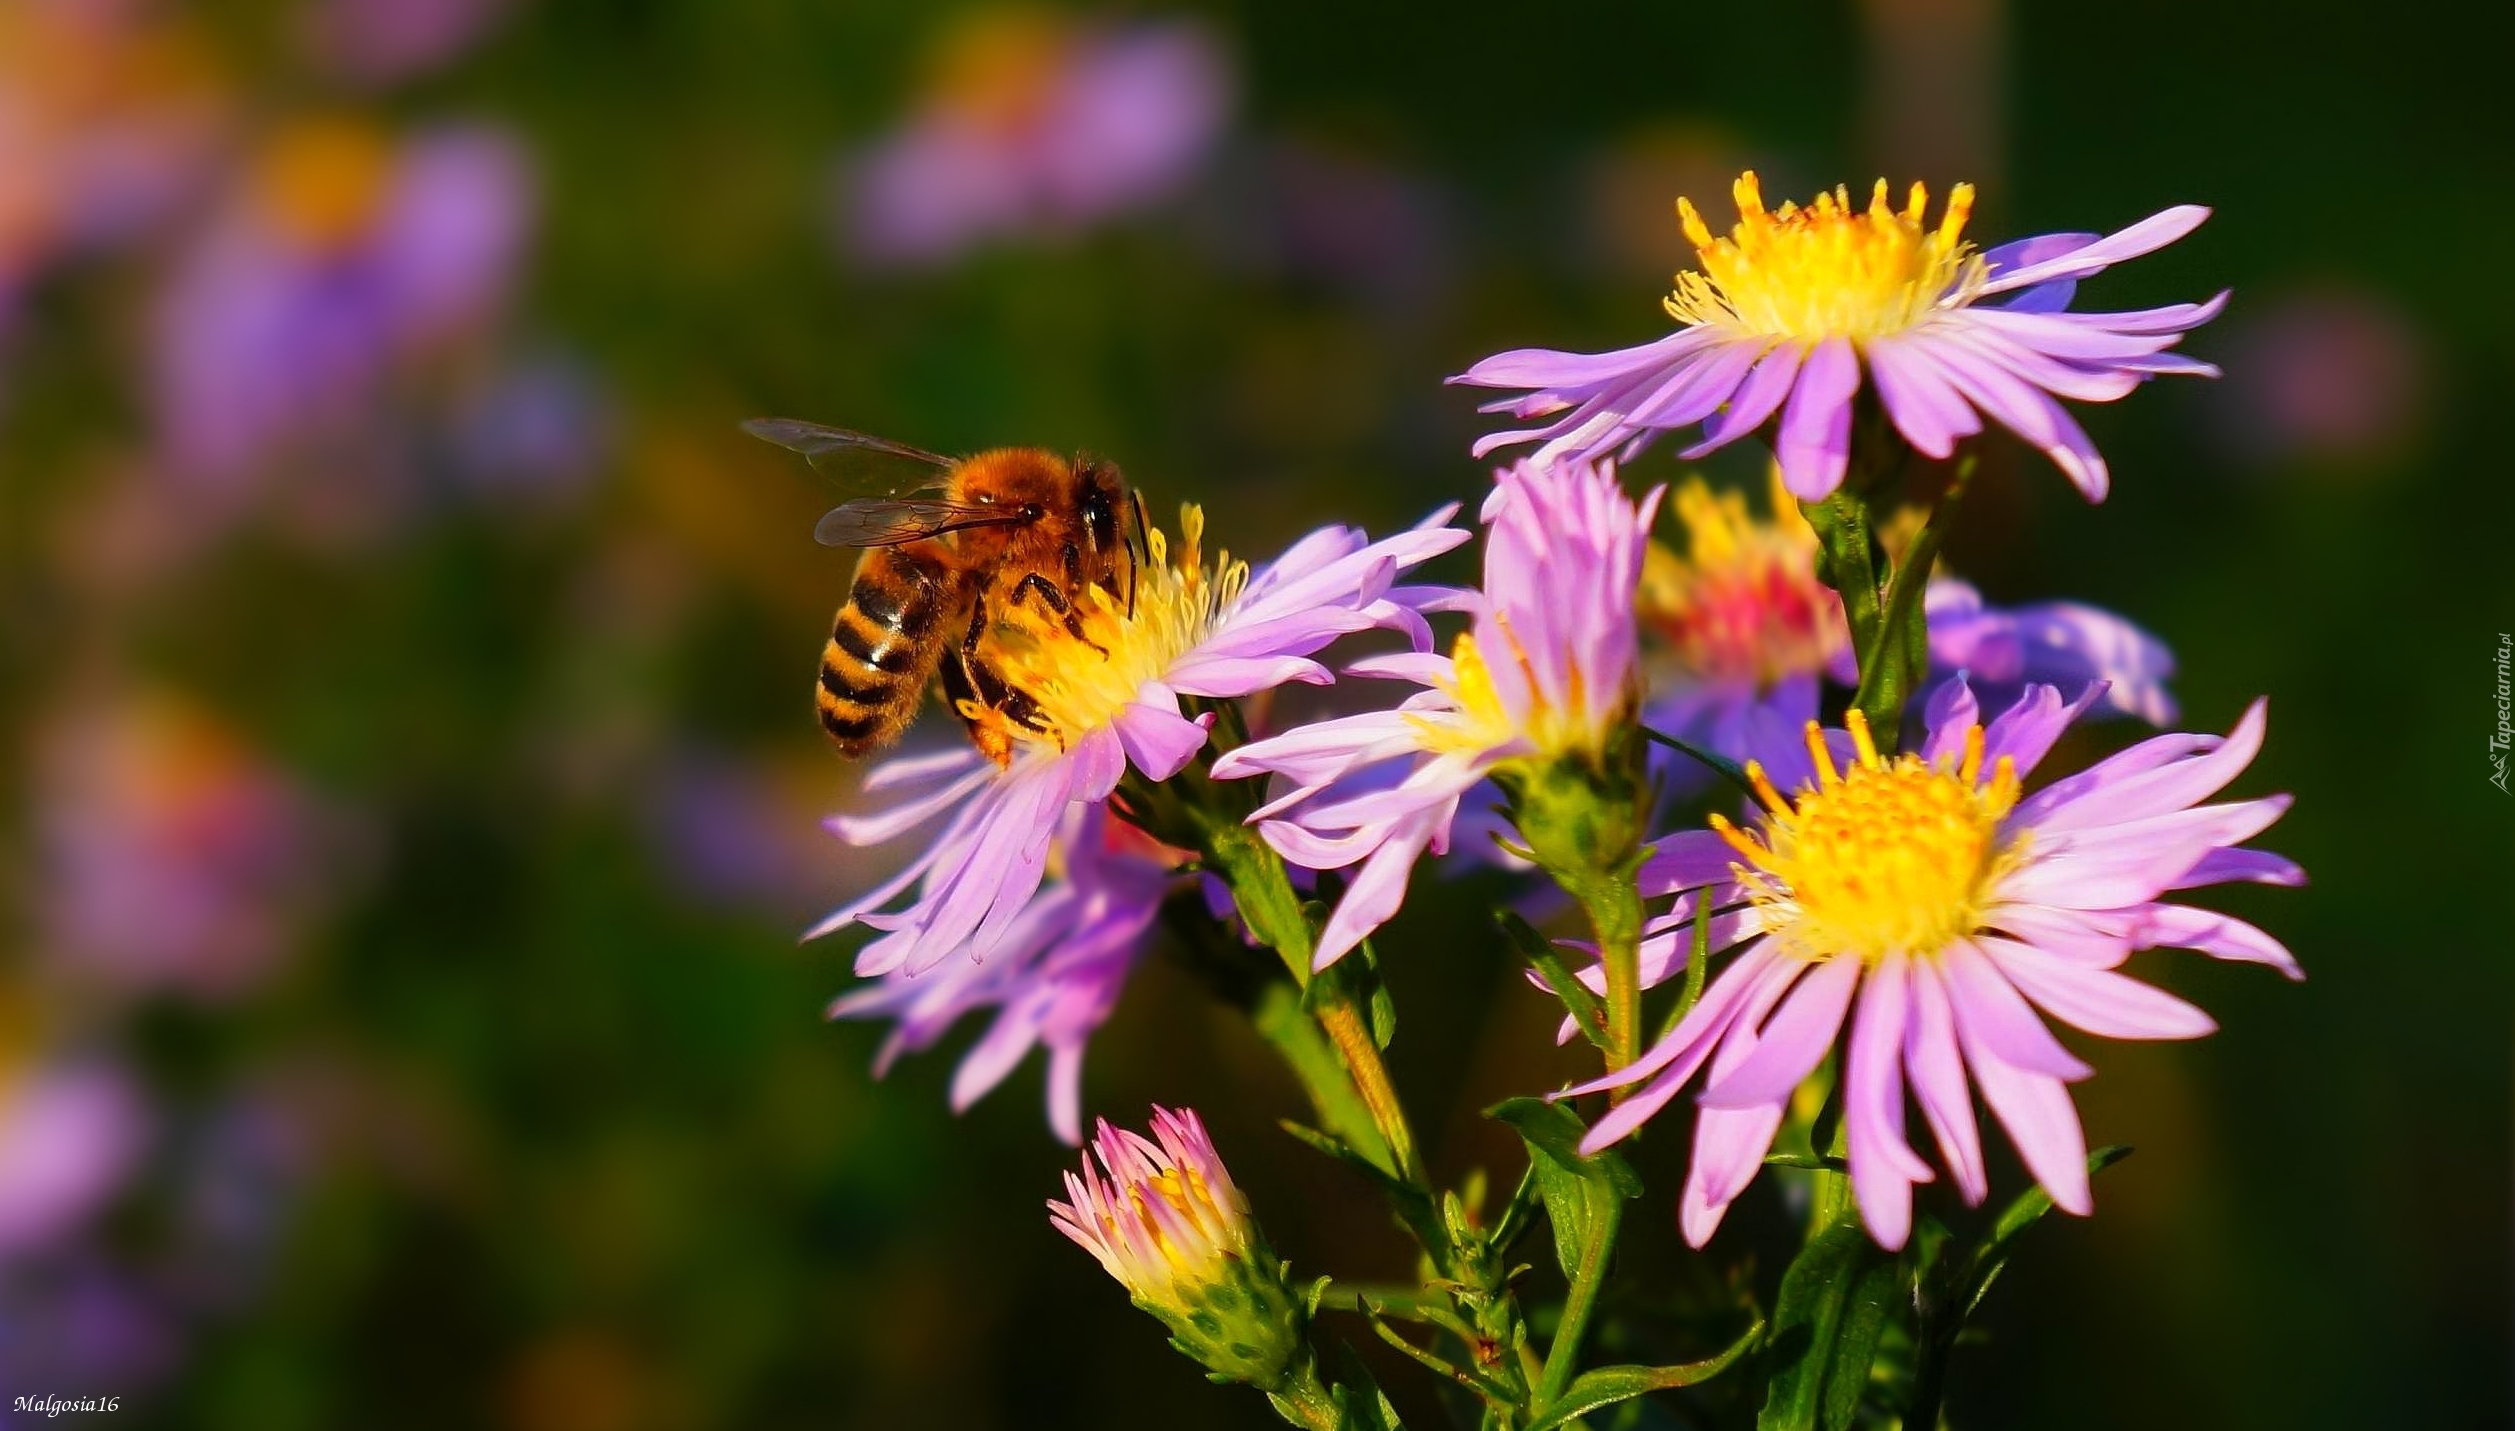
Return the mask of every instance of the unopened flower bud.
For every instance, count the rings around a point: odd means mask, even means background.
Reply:
[[[1126,1288],[1136,1305],[1159,1319],[1171,1332],[1174,1347],[1206,1367],[1213,1378],[1275,1391],[1305,1356],[1306,1307],[1250,1216],[1248,1205],[1219,1158],[1197,1114],[1154,1108],[1150,1139],[1101,1120],[1078,1173],[1065,1174],[1069,1202],[1049,1202],[1053,1226],[1087,1250]]]

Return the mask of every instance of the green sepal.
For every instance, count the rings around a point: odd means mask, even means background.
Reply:
[[[1523,1431],[1552,1431],[1590,1412],[1652,1392],[1696,1385],[1721,1373],[1761,1345],[1766,1329],[1765,1323],[1759,1318],[1731,1345],[1713,1356],[1696,1362],[1665,1366],[1622,1365],[1598,1368],[1578,1376],[1559,1400],[1540,1410]]]
[[[1339,1342],[1340,1375],[1331,1392],[1337,1412],[1337,1431],[1404,1431],[1404,1424],[1378,1385],[1361,1357],[1350,1347]]]
[[[1588,1128],[1569,1105],[1521,1096],[1487,1108],[1486,1115],[1517,1130],[1528,1147],[1539,1193],[1551,1221],[1558,1260],[1567,1279],[1577,1274],[1579,1249],[1586,1245],[1593,1226],[1616,1211],[1616,1202],[1641,1196],[1643,1183],[1620,1153],[1610,1150],[1585,1158],[1578,1147]]]

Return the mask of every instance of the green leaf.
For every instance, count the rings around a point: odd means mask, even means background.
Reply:
[[[1906,1269],[1900,1259],[1879,1257],[1865,1266],[1847,1295],[1822,1394],[1819,1425],[1826,1431],[1849,1431],[1854,1425],[1880,1342],[1897,1309],[1905,1302]]]
[[[1848,1198],[1842,1210],[1811,1237],[1784,1275],[1776,1308],[1771,1348],[1775,1358],[1764,1405],[1756,1423],[1758,1431],[1815,1431],[1827,1406],[1826,1387],[1829,1375],[1852,1377],[1855,1395],[1868,1376],[1865,1356],[1856,1367],[1840,1356],[1847,1313],[1875,1264],[1894,1266],[1874,1245]]]
[[[1487,1115],[1516,1129],[1528,1147],[1540,1195],[1551,1221],[1558,1260],[1567,1279],[1577,1275],[1580,1252],[1598,1221],[1610,1215],[1616,1201],[1640,1196],[1642,1182],[1621,1155],[1611,1150],[1583,1158],[1578,1147],[1588,1128],[1568,1105],[1524,1097],[1507,1100],[1485,1111]]]
[[[2013,1256],[2017,1238],[2054,1208],[2049,1195],[2038,1185],[2016,1199],[2002,1214],[1971,1256],[1959,1305],[1959,1321],[1975,1312],[1991,1285]],[[2108,1145],[2089,1154],[2088,1167],[2091,1176],[2129,1156],[2134,1149],[2127,1145]]]
[[[2050,1197],[2038,1186],[2017,1198],[1969,1252],[1943,1245],[1948,1239],[1944,1230],[1922,1244],[1925,1254],[1934,1253],[1920,1299],[1921,1317],[1907,1422],[1918,1430],[1935,1431],[1950,1355],[1964,1333],[1965,1324],[2014,1253],[2018,1238],[2052,1209]],[[2130,1146],[2113,1144],[2093,1151],[2087,1160],[2091,1175],[2130,1155]]]
[[[1766,1328],[1760,1319],[1727,1348],[1709,1358],[1697,1362],[1666,1366],[1619,1365],[1595,1369],[1577,1377],[1559,1400],[1542,1409],[1524,1431],[1551,1431],[1595,1410],[1653,1392],[1698,1384],[1724,1371],[1760,1344]]]
[[[1848,1162],[1841,1158],[1804,1153],[1785,1151],[1768,1154],[1763,1160],[1764,1165],[1814,1171],[1823,1171],[1848,1174]]]

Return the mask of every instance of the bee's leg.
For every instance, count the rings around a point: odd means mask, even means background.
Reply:
[[[1063,625],[1070,635],[1106,657],[1110,654],[1107,649],[1092,641],[1082,628],[1079,615],[1065,596],[1047,579],[1035,571],[1024,576],[1014,589],[1012,600],[1017,606],[1026,597],[1036,596],[1050,611],[1062,617]],[[1070,571],[1079,557],[1071,546],[1067,549]]]
[[[1005,690],[1003,683],[978,656],[979,645],[989,625],[984,593],[975,599],[971,621],[959,646],[958,658],[966,681],[975,699],[981,704],[991,707],[1001,706]]]

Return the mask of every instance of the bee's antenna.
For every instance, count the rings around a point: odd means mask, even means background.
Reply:
[[[1129,553],[1128,618],[1133,619],[1136,606],[1136,583],[1140,566],[1149,560],[1149,545],[1145,534],[1148,529],[1148,522],[1140,490],[1129,488],[1129,494],[1135,518],[1133,530],[1128,534],[1127,545]]]

